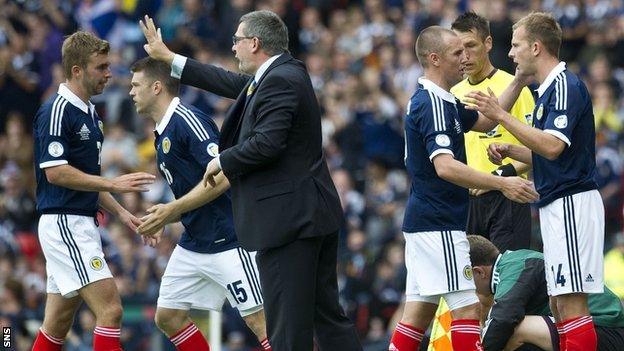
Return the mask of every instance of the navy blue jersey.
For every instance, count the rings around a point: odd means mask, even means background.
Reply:
[[[166,180],[176,198],[182,197],[195,187],[202,180],[207,164],[218,155],[218,128],[211,119],[202,112],[192,107],[181,104],[178,98],[174,98],[171,103],[165,115],[157,127],[155,144],[157,151],[157,160],[159,172]],[[185,229],[178,245],[188,250],[201,253],[215,253],[225,251],[239,246],[234,230],[232,208],[228,191],[211,202],[181,215],[181,221]]]
[[[551,161],[533,152],[532,157],[535,185],[540,197],[539,206],[545,206],[558,198],[598,188],[594,178],[596,169],[595,158],[595,130],[592,104],[590,96],[584,83],[574,74],[564,68],[566,63],[562,62],[553,69],[537,90],[538,96],[533,116],[534,127],[553,135],[566,143],[567,145],[556,160]]]
[[[404,232],[414,232],[448,230],[465,230],[468,211],[468,190],[438,177],[432,161],[435,156],[442,153],[451,154],[457,160],[465,164],[466,158],[463,134],[471,129],[478,117],[478,112],[468,110],[451,94],[428,80],[420,78],[417,90],[411,98],[407,110],[405,125],[405,161],[407,170],[411,180],[411,189],[405,212],[403,227]]]
[[[49,183],[44,172],[45,168],[67,164],[85,173],[100,176],[100,152],[103,140],[103,125],[91,103],[87,105],[64,85],[60,84],[58,93],[49,98],[39,109],[34,119],[33,131],[34,135],[34,156],[37,185],[37,210],[44,214],[71,214],[91,216],[95,216],[98,208],[98,192],[77,191]]]

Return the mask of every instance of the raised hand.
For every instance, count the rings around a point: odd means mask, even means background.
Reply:
[[[145,245],[149,245],[150,247],[154,247],[161,241],[162,235],[164,231],[164,227],[163,227],[154,234],[150,236],[142,236],[143,241]]]
[[[163,229],[165,225],[177,221],[179,217],[179,215],[173,206],[169,204],[158,204],[147,209],[147,215],[142,218],[143,222],[137,229],[138,233],[144,236],[153,236]]]
[[[467,94],[466,93],[467,102],[466,109],[475,110],[479,112],[487,118],[494,121],[499,121],[502,115],[506,113],[504,109],[500,105],[496,96],[492,90],[488,87],[488,94],[478,91],[473,91]]]
[[[533,183],[525,179],[518,177],[502,177],[503,185],[501,192],[508,198],[513,201],[521,203],[534,202],[539,199],[539,195],[536,191],[534,187]]]
[[[488,157],[491,162],[497,165],[502,165],[502,160],[508,157],[509,145],[507,144],[492,143],[488,146],[487,151]]]
[[[112,184],[112,188],[111,192],[123,193],[130,192],[145,192],[150,190],[144,185],[148,185],[154,183],[155,176],[151,174],[143,172],[138,172],[136,173],[132,173],[119,176],[111,180]]]
[[[153,58],[171,64],[175,55],[163,42],[161,32],[159,28],[157,29],[152,18],[146,15],[145,14],[144,20],[139,20],[139,25],[148,43],[143,46],[148,55]]]

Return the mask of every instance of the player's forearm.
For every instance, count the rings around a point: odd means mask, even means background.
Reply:
[[[513,160],[512,163],[515,169],[517,174],[521,174],[529,171],[532,166],[532,151],[528,148],[524,146],[520,145],[509,144],[508,152],[507,156]]]
[[[204,205],[214,200],[228,190],[230,186],[229,182],[222,172],[215,176],[216,185],[212,187],[209,185],[205,188],[201,182],[185,195],[178,199],[173,201],[171,204],[176,210],[178,216],[184,213],[191,211]]]
[[[514,80],[512,82],[498,98],[500,106],[505,110],[509,112],[519,97],[521,93],[524,86],[523,86]]]
[[[119,216],[122,212],[128,211],[108,192],[99,192],[99,205],[112,215]]]
[[[440,155],[434,158],[434,166],[439,177],[447,181],[465,188],[471,189],[500,190],[502,187],[502,178],[490,174],[477,171],[456,160],[449,155]],[[441,157],[447,158],[444,160],[436,160]]]
[[[526,173],[530,171],[532,167],[532,165],[531,152],[525,147],[523,148],[527,151],[519,155],[514,155],[521,158],[525,161],[529,161],[528,162],[524,162],[517,160],[515,158],[511,158],[514,160],[511,163],[516,171],[516,174],[521,175]],[[527,155],[526,153],[528,153],[528,157]]]
[[[500,124],[516,137],[522,144],[532,151],[550,160],[556,159],[561,151],[559,146],[562,142],[554,136],[538,129],[525,124],[514,118],[511,115],[507,114],[500,119]],[[525,163],[530,163],[525,159],[515,159]]]
[[[103,177],[98,176],[85,173],[72,166],[65,164],[44,169],[48,182],[55,185],[79,191],[102,192],[107,192],[113,190],[113,183],[109,180]]]

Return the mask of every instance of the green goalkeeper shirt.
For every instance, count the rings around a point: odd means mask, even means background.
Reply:
[[[486,350],[502,350],[513,333],[516,326],[523,320],[525,315],[552,315],[549,306],[549,300],[545,278],[543,254],[532,250],[518,250],[516,251],[506,251],[498,257],[492,269],[491,284],[491,289],[494,296],[494,304],[489,313],[483,332],[483,345]],[[596,326],[624,328],[624,311],[618,297],[605,286],[604,292],[600,294],[589,294],[588,300],[590,313]]]

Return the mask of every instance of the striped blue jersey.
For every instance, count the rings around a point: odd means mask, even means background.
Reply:
[[[591,98],[585,85],[576,75],[566,69],[565,63],[561,62],[550,73],[537,90],[538,96],[533,116],[533,122],[535,127],[558,138],[566,143],[566,147],[556,160],[551,161],[535,153],[532,153],[535,186],[540,195],[539,206],[545,206],[558,198],[598,188],[595,179],[596,172],[595,153],[595,129],[592,103]]]
[[[466,156],[464,144],[464,135],[476,122],[478,115],[475,111],[466,110],[463,106],[450,92],[446,91],[427,79],[421,78],[417,90],[409,101],[405,123],[405,164],[411,180],[411,186],[404,217],[403,231],[409,233],[426,231],[465,230],[468,210],[468,190],[445,180],[439,177],[432,162],[434,157],[442,153],[449,154],[462,163],[466,163]]]
[[[175,197],[179,198],[185,195],[201,181],[207,165],[212,159],[218,155],[218,128],[209,117],[199,110],[191,106],[185,106],[175,97],[171,102],[164,117],[157,126],[155,131],[158,169],[169,185]],[[211,202],[181,215],[181,221],[185,229],[178,245],[188,250],[201,253],[215,253],[225,251],[239,246],[235,235],[230,197],[228,191]]]
[[[50,214],[69,214],[95,216],[98,208],[98,193],[74,190],[49,183],[44,172],[45,168],[67,164],[85,173],[93,175],[100,175],[100,152],[103,141],[103,125],[96,112],[92,103],[88,105],[78,97],[64,84],[60,84],[57,94],[50,97],[39,109],[34,119],[33,131],[34,135],[34,157],[37,185],[37,209],[39,213]]]

